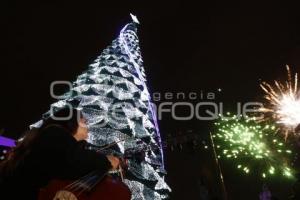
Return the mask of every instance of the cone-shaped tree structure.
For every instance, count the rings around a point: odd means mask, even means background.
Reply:
[[[80,109],[87,120],[89,131],[89,137],[88,142],[98,146],[103,146],[117,142],[119,142],[111,148],[105,149],[106,153],[113,153],[122,156],[131,155],[128,164],[128,172],[125,178],[125,182],[132,191],[133,199],[163,199],[167,198],[167,194],[170,190],[164,179],[164,175],[163,154],[161,144],[161,140],[156,119],[156,115],[146,84],[146,79],[137,34],[137,26],[139,22],[136,17],[132,15],[133,22],[129,23],[121,30],[120,34],[101,54],[89,67],[84,73],[78,76],[70,91],[63,95],[63,99],[51,105],[51,109],[59,109],[67,104],[71,104]],[[45,114],[45,116],[50,115],[50,111]],[[75,106],[73,102],[77,102]],[[38,123],[34,125],[38,127]]]

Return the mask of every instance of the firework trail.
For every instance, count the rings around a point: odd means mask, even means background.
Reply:
[[[284,83],[276,80],[274,82],[274,86],[266,82],[262,82],[260,85],[263,90],[264,90],[265,94],[265,98],[267,102],[264,107],[258,109],[258,111],[262,112],[266,115],[262,120],[268,120],[270,119],[275,121],[279,126],[281,131],[285,136],[285,140],[290,135],[299,136],[297,129],[300,123],[300,101],[298,93],[298,78],[296,73],[293,78],[289,66],[286,66],[287,70],[288,79]]]
[[[216,149],[219,159],[228,159],[234,162],[237,169],[241,170],[245,173],[248,174],[252,173],[261,177],[266,178],[270,176],[283,176],[289,178],[293,178],[293,171],[289,166],[293,156],[293,152],[285,147],[284,141],[274,133],[276,128],[272,125],[265,123],[258,123],[254,117],[248,117],[242,118],[235,115],[232,116],[220,117],[219,121],[214,124],[216,128],[213,137],[214,142],[216,145]]]

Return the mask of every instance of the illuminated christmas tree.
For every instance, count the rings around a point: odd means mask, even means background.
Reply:
[[[133,21],[125,26],[121,31],[119,36],[113,41],[89,67],[87,71],[77,77],[72,89],[64,95],[64,98],[51,105],[51,109],[58,109],[72,102],[77,102],[75,106],[80,109],[87,120],[89,131],[89,137],[88,142],[96,146],[104,146],[115,143],[112,147],[105,150],[109,154],[113,153],[122,156],[129,154],[131,155],[128,161],[128,172],[125,178],[125,182],[132,192],[132,199],[165,199],[170,189],[164,180],[165,173],[161,140],[156,118],[156,114],[146,85],[146,79],[137,34],[137,26],[139,23],[136,17],[131,15]],[[46,117],[51,112],[46,112]],[[39,122],[38,123],[32,126],[38,126]]]

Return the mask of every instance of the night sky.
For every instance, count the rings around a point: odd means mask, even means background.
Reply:
[[[37,121],[55,99],[50,98],[49,87],[53,80],[75,80],[100,53],[116,37],[123,26],[130,21],[129,12],[136,14],[141,23],[138,32],[150,93],[181,92],[187,93],[192,92],[201,93],[216,92],[216,102],[223,102],[231,111],[235,111],[236,103],[257,100],[262,100],[262,92],[258,85],[260,80],[270,81],[285,78],[285,65],[289,64],[293,72],[300,72],[300,15],[298,6],[284,1],[233,2],[225,1],[201,1],[197,3],[175,1],[126,1],[105,1],[76,3],[72,2],[38,2],[2,3],[0,8],[1,34],[1,77],[0,81],[1,97],[0,111],[1,115],[0,128],[5,128],[5,135],[16,138],[32,123]],[[201,153],[166,152],[166,165],[169,172],[167,179],[174,191],[171,199],[197,199],[197,193],[193,174],[198,174],[197,167],[208,160]],[[167,113],[159,123],[163,137],[181,131],[191,130],[206,136],[211,123],[195,120],[181,122],[173,121]],[[199,98],[190,102],[195,103],[204,100]],[[257,194],[252,194],[251,199],[257,198]],[[181,171],[185,171],[185,175],[177,175]],[[173,102],[182,101],[174,98]],[[222,91],[218,92],[219,87]]]

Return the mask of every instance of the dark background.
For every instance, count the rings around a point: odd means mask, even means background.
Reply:
[[[284,1],[246,1],[242,2],[216,1],[198,1],[197,3],[188,1],[129,1],[67,2],[23,2],[0,3],[1,31],[0,87],[1,91],[0,117],[0,128],[5,128],[5,135],[15,138],[32,123],[38,120],[55,100],[50,98],[49,87],[53,80],[74,80],[118,34],[124,24],[130,21],[129,14],[131,12],[138,16],[141,23],[138,33],[150,91],[162,93],[169,92],[195,92],[199,93],[215,92],[217,102],[222,101],[230,111],[236,111],[236,103],[255,100],[262,100],[262,92],[258,85],[260,80],[270,81],[279,78],[286,78],[285,64],[289,64],[294,72],[300,72],[300,62],[298,58],[300,50],[300,19],[298,5]],[[198,199],[196,182],[200,175],[200,166],[212,164],[212,154],[208,152],[171,151],[167,148],[166,153],[167,180],[173,190],[172,199]],[[182,122],[174,121],[166,114],[160,122],[161,133],[164,138],[169,134],[177,135],[179,131],[185,132],[189,129],[206,138],[211,123],[195,120]],[[234,179],[228,171],[227,176],[231,199],[257,199],[261,186],[243,177]],[[223,92],[217,92],[218,87]],[[248,190],[250,184],[253,190]],[[174,99],[173,102],[182,100]],[[204,99],[198,99],[195,103]]]

